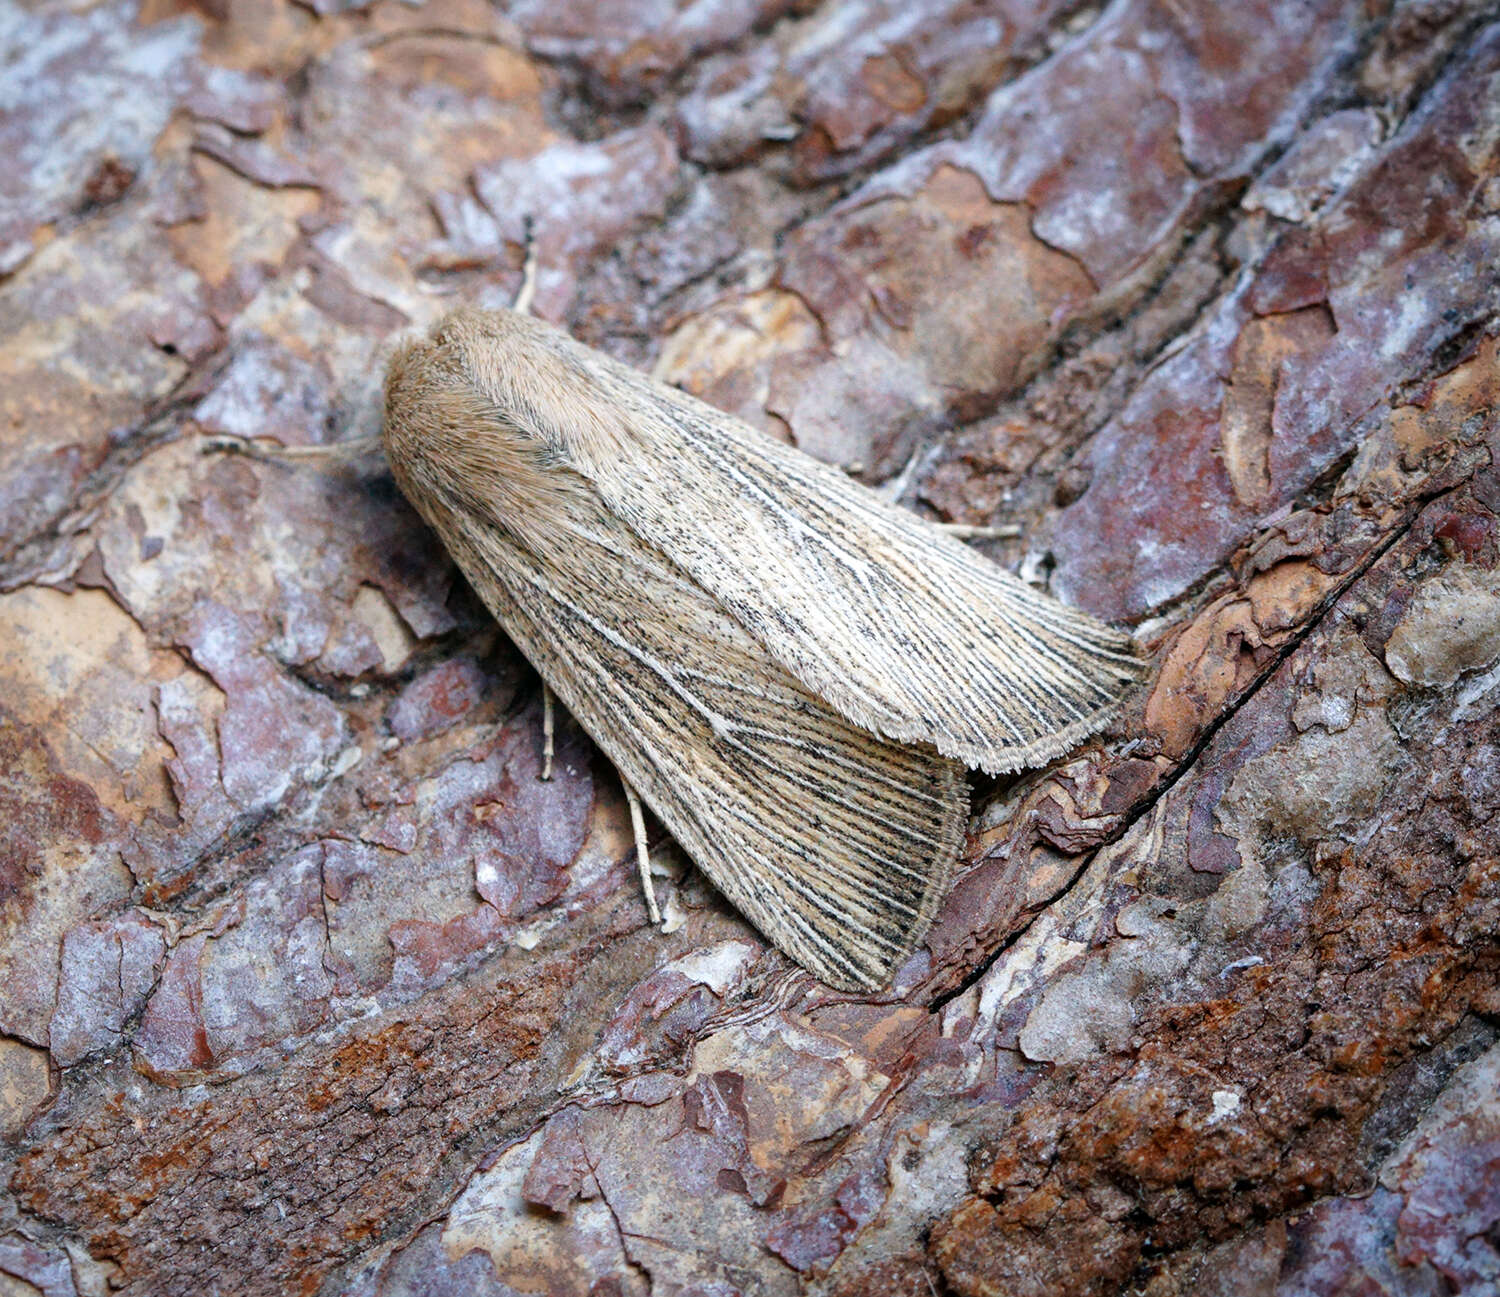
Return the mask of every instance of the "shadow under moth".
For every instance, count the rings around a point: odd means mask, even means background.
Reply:
[[[782,951],[834,988],[880,989],[923,937],[949,887],[969,812],[965,765],[999,773],[1052,760],[1105,723],[1140,666],[1127,636],[1029,586],[944,532],[824,464],[517,311],[458,310],[393,356],[386,381],[383,443],[395,478],[506,632],[709,880]],[[630,796],[638,843],[645,842],[634,793]]]

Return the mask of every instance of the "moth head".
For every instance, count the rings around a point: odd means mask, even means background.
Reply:
[[[428,521],[439,526],[440,516],[457,511],[484,517],[517,537],[541,543],[555,534],[588,486],[569,466],[566,428],[588,421],[588,412],[569,408],[581,383],[567,358],[552,351],[547,326],[512,312],[463,309],[444,317],[426,338],[406,342],[393,355],[386,374],[383,441],[396,481]]]

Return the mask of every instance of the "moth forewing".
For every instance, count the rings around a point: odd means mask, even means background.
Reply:
[[[999,771],[1052,758],[1102,724],[1139,668],[1127,637],[1035,590],[835,471],[682,394],[516,313],[460,310],[394,358],[387,382],[384,440],[397,481],[442,538],[478,593],[553,689],[710,879],[779,947],[835,986],[882,986],[924,933],[948,886],[967,808],[961,761]]]
[[[577,719],[715,885],[780,948],[829,984],[851,990],[882,987],[924,934],[948,887],[966,816],[967,794],[961,766],[927,747],[886,743],[851,724],[782,669],[720,606],[625,527],[607,516],[582,520],[563,556],[535,555],[473,511],[433,509],[430,516],[445,544],[494,615]]]
[[[1141,667],[1126,636],[1026,585],[972,550],[833,469],[664,384],[591,350],[537,320],[507,312],[464,311],[442,325],[442,346],[501,417],[513,419],[595,492],[599,507],[654,544],[759,639],[783,666],[852,721],[886,738],[933,743],[941,752],[993,772],[1038,763],[1065,751],[1103,723]]]

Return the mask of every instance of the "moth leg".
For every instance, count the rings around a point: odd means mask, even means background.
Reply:
[[[931,449],[918,445],[897,474],[875,488],[877,493],[889,504],[899,504],[916,477],[925,460],[930,457]]]
[[[555,746],[555,699],[550,687],[543,681],[542,690],[543,712],[543,739],[542,768],[538,778],[543,781],[550,781],[552,774]]]
[[[650,860],[641,803],[632,786],[622,778],[622,784],[629,806],[637,856],[637,861],[650,919],[653,926],[661,926],[661,919],[655,896],[650,870]]]
[[[523,236],[525,249],[521,284],[513,301],[511,309],[519,314],[529,314],[535,294],[538,259],[534,234],[534,223],[529,215],[524,218],[523,227]]]
[[[926,460],[930,458],[932,449],[919,446],[911,455],[898,474],[877,488],[877,493],[890,504],[899,504],[913,483]],[[941,530],[962,540],[980,540],[1013,539],[1020,536],[1020,529],[1012,525],[994,527],[963,524],[936,524]]]
[[[953,523],[955,524],[937,524],[941,530],[959,539],[972,540],[1014,539],[1021,535],[1020,528],[1013,525],[991,526],[981,526]]]

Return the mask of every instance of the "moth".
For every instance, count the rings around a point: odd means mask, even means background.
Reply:
[[[395,479],[509,636],[699,868],[772,943],[823,981],[838,989],[881,989],[924,935],[949,888],[968,815],[967,765],[996,773],[1048,762],[1103,725],[1140,669],[1129,636],[1034,589],[957,540],[838,471],[673,388],[613,360],[522,311],[459,309],[395,353],[387,373],[382,441]],[[632,792],[638,843],[645,841]]]

